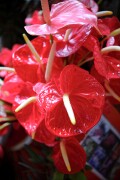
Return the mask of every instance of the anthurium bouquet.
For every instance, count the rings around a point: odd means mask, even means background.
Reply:
[[[58,171],[64,174],[73,174],[85,170],[86,158],[86,154],[80,142],[88,131],[99,122],[104,106],[105,98],[114,103],[119,103],[120,99],[119,97],[120,91],[118,91],[120,78],[120,49],[119,45],[120,41],[120,23],[117,17],[112,16],[112,11],[106,11],[98,12],[98,5],[92,0],[66,0],[52,5],[50,11],[47,0],[41,0],[42,11],[35,11],[31,17],[27,17],[25,21],[27,24],[25,27],[27,33],[36,37],[30,41],[25,33],[23,34],[26,44],[22,45],[14,45],[12,50],[3,48],[0,55],[0,62],[2,65],[0,74],[2,78],[0,82],[1,86],[0,94],[2,111],[0,115],[0,132],[1,136],[5,135],[9,131],[9,127],[12,125],[15,132],[22,131],[24,136],[19,138],[24,138],[28,135],[35,141],[43,144],[52,150],[51,156],[52,162]],[[10,148],[15,150],[15,144],[12,144]]]

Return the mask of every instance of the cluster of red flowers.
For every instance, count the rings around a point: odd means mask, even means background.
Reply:
[[[116,17],[112,16],[112,12],[108,11],[102,12],[98,12],[98,5],[92,0],[91,2],[86,0],[79,1],[75,0],[68,0],[52,5],[50,12],[49,10],[47,0],[41,0],[43,12],[36,11],[31,18],[27,18],[26,22],[31,24],[25,27],[27,33],[37,36],[31,42],[24,33],[23,36],[27,44],[14,46],[12,50],[3,49],[0,55],[0,63],[7,67],[1,67],[0,75],[4,77],[4,81],[0,80],[1,88],[0,95],[3,112],[0,116],[1,129],[0,134],[2,135],[6,133],[9,125],[17,119],[18,122],[32,138],[37,141],[53,148],[52,158],[57,169],[64,174],[75,173],[84,168],[86,161],[86,155],[80,143],[80,141],[89,130],[98,123],[102,114],[105,98],[112,96],[116,99],[117,103],[120,100],[118,92],[119,87],[118,83],[120,80],[120,49],[119,45],[120,33],[120,22]],[[89,67],[85,66],[84,65],[90,62]]]

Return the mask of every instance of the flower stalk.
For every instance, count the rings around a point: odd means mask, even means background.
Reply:
[[[45,74],[45,79],[47,83],[50,79],[51,74],[53,65],[54,57],[55,59],[56,45],[56,41],[53,41],[53,42],[49,55],[47,64]]]

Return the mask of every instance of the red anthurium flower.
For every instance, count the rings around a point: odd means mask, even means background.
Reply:
[[[8,102],[9,103],[13,103],[14,101],[15,96],[20,92],[23,87],[25,83],[21,80],[17,74],[13,73],[8,73],[5,78],[4,81],[4,82],[0,90],[0,98],[4,101]]]
[[[108,84],[106,88],[105,84],[105,80],[106,82],[105,78],[98,73],[94,66],[93,66],[91,70],[91,74],[103,85],[106,91],[106,99],[108,100],[113,104],[119,104],[120,102],[120,80],[119,78],[115,79],[110,79],[108,82],[107,80],[107,84]]]
[[[40,59],[40,62],[37,61],[34,56],[30,50],[27,45],[24,45],[19,48],[14,54],[13,59],[13,65],[17,73],[20,77],[22,79],[25,81],[28,81],[34,83],[41,82],[45,82],[44,75],[47,62],[51,46],[50,41],[47,39],[40,37],[38,37],[33,40],[32,39],[32,43],[38,54]],[[56,67],[58,71],[59,68],[61,72],[61,68],[63,68],[63,64],[61,59],[56,57],[55,58],[55,64],[52,66]],[[54,73],[56,71],[52,70],[54,71],[53,74],[51,75],[56,76],[56,73]]]
[[[93,76],[104,86],[104,84],[105,78],[99,74],[94,65],[93,65],[90,71],[90,74]]]
[[[104,19],[98,19],[98,27],[102,35],[109,35],[110,33],[110,29],[106,23],[105,24]]]
[[[27,82],[26,83],[25,85],[19,94],[17,95],[16,96],[15,101],[13,105],[13,110],[15,111],[15,115],[19,122],[25,129],[30,136],[32,136],[34,132],[35,134],[36,129],[40,122],[44,119],[44,115],[42,114],[38,105],[36,94],[33,90],[33,85],[31,83]],[[32,102],[27,103],[25,107],[25,104],[22,108],[19,108],[20,106],[22,104],[28,100],[28,99]],[[32,99],[29,99],[30,97]],[[19,109],[18,111],[18,107]]]
[[[108,26],[110,30],[110,32],[111,32],[116,29],[120,27],[120,22],[118,18],[114,16],[113,17],[107,18],[102,19],[102,22]]]
[[[41,90],[39,94],[39,104],[46,112],[46,117],[45,121],[46,123],[46,127],[54,134],[58,136],[64,137],[77,135],[81,133],[85,133],[99,121],[102,111],[102,109],[104,101],[104,90],[102,86],[90,75],[89,76],[88,72],[74,65],[68,65],[62,71],[60,76],[59,81],[46,84]],[[70,106],[68,111],[67,107],[71,104],[72,108]],[[71,102],[69,104],[68,101],[69,101]],[[67,101],[68,104],[66,104]],[[69,113],[67,112],[70,111]]]
[[[109,27],[110,31],[111,32],[119,28],[120,28],[120,22],[118,18],[114,16],[111,18],[107,18],[103,19],[103,22]],[[110,36],[107,41],[107,46],[116,45],[120,45],[120,35],[118,35],[114,37],[112,36]]]
[[[7,48],[2,48],[1,52],[0,53],[0,64],[1,64],[5,66],[12,67],[12,54],[21,46],[19,44],[15,44],[12,48],[12,50],[11,50]]]
[[[43,143],[48,146],[53,146],[55,143],[55,136],[49,132],[45,125],[45,120],[43,117],[43,120],[39,122],[39,123],[36,129],[34,136],[34,140],[39,141],[37,142]],[[33,88],[33,90],[37,93],[35,94],[39,94],[39,93],[44,86],[46,84],[41,83],[37,83]],[[44,111],[43,113],[41,109],[41,111],[44,115]]]
[[[96,15],[87,9],[85,5],[81,3],[76,0],[72,1],[73,0],[67,0],[63,2],[62,2],[52,5],[50,15],[50,19],[51,23],[50,25],[46,24],[38,24],[29,26],[25,26],[26,31],[30,34],[33,35],[44,35],[57,33],[59,29],[64,28],[62,27],[66,27],[69,25],[77,25],[79,26],[88,24],[92,26],[97,26],[97,19]]]
[[[110,55],[110,53],[105,53],[105,54],[100,51],[100,46],[98,41],[95,37],[91,36],[89,36],[89,37],[84,44],[84,48],[85,46],[88,50],[93,52],[94,62],[95,67],[99,74],[104,77],[104,78],[110,80],[108,79],[115,78],[119,78],[120,70],[120,61],[113,56]]]
[[[56,34],[54,35],[56,39],[57,43],[56,52],[56,56],[62,57],[66,57],[72,54],[78,50],[82,45],[83,43],[87,38],[91,31],[92,27],[89,25],[85,25],[81,27],[74,27],[73,29],[71,28],[66,31],[67,32],[67,31],[71,31],[70,34],[69,34],[67,39],[65,39],[65,32],[64,30],[62,35],[62,33]],[[67,33],[66,34],[67,37]]]
[[[73,138],[68,138],[61,140],[62,142],[64,144],[61,144],[61,142],[59,142],[54,146],[53,151],[52,157],[54,161],[54,163],[56,167],[58,170],[59,171],[65,174],[72,174],[78,172],[83,169],[84,169],[84,168],[86,161],[86,154],[84,150],[80,144],[76,139],[72,137]],[[66,152],[61,152],[62,148],[61,150],[62,147],[60,147],[61,145],[65,147],[65,148],[69,163],[69,166],[67,170],[67,168],[64,161],[64,153]]]
[[[14,66],[12,64],[12,54],[21,46],[19,44],[15,44],[15,46],[14,44],[11,50],[7,48],[2,48],[1,52],[0,53],[0,64],[4,66],[10,67]],[[3,70],[1,71],[0,72],[0,77],[4,78],[7,74],[8,72]]]
[[[44,68],[44,64],[45,60],[48,56],[50,47],[50,42],[45,40],[44,38],[38,38],[40,37],[33,39],[32,43],[38,53],[40,57],[39,57],[40,62],[36,59],[30,50],[27,44],[26,44],[22,46],[14,53],[13,58],[13,65],[17,73],[24,81],[28,81],[34,83],[35,83],[39,81],[44,81],[44,75],[43,77]],[[44,55],[44,59],[43,61],[43,57]]]

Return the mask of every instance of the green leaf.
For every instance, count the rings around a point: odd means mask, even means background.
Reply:
[[[33,151],[30,147],[26,146],[25,145],[25,149],[28,153],[32,162],[36,163],[40,163],[38,162],[44,163],[44,158]]]
[[[91,166],[87,164],[85,167],[85,169],[86,171],[91,170],[92,170],[92,167]]]
[[[53,176],[53,180],[63,180],[64,178],[64,174],[60,173],[61,172],[56,171]]]
[[[80,172],[75,174],[69,175],[70,179],[73,180],[87,180],[87,179],[83,172],[82,171]]]

